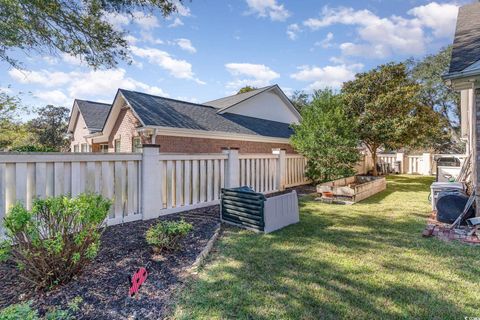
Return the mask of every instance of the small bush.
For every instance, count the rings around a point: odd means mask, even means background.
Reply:
[[[27,320],[38,320],[38,313],[30,307],[31,303],[27,302],[28,303],[23,303],[15,304],[1,310],[0,311],[0,320],[16,320],[20,319]]]
[[[111,201],[106,199],[99,195],[87,194],[82,194],[74,198],[66,196],[51,197],[43,200],[35,199],[30,212],[20,204],[13,206],[5,218],[4,224],[8,241],[0,244],[0,255],[4,259],[7,254],[17,265],[24,278],[28,279],[39,288],[46,289],[67,282],[75,275],[91,260],[95,257],[99,249],[101,232],[103,232],[104,222],[111,206]]]
[[[151,227],[147,230],[146,235],[146,241],[158,251],[171,250],[176,250],[180,248],[180,240],[184,238],[193,228],[191,224],[183,220],[179,221],[162,221]]]
[[[15,304],[1,310],[0,311],[0,320],[16,320],[20,319],[25,320],[69,320],[74,319],[73,313],[77,312],[79,309],[79,305],[83,300],[79,297],[75,297],[68,305],[68,309],[54,309],[46,313],[44,317],[39,317],[38,312],[31,308],[31,302],[27,302]]]
[[[59,151],[57,149],[46,146],[30,145],[23,145],[25,146],[20,146],[12,148],[10,151],[17,152],[55,152]]]

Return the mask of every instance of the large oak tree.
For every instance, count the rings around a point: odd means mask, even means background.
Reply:
[[[420,85],[408,76],[407,70],[404,64],[389,63],[378,67],[368,72],[357,74],[354,80],[344,83],[342,90],[344,97],[346,112],[352,120],[352,125],[358,137],[371,152],[374,163],[377,163],[377,153],[379,148],[395,149],[410,146],[420,145],[433,134],[432,131],[438,130],[438,115],[422,102],[420,95],[421,90]],[[375,165],[373,174],[377,176],[377,170]]]

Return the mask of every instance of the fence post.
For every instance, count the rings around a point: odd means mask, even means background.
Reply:
[[[405,153],[401,152],[397,152],[396,155],[396,161],[400,161],[400,172],[398,173],[402,174],[405,173],[406,169],[405,171]]]
[[[228,158],[226,162],[225,179],[225,188],[234,188],[240,186],[240,171],[239,154],[239,150],[235,148],[231,148],[227,149],[223,149],[222,152],[227,154]]]
[[[431,173],[432,161],[432,157],[431,153],[423,153],[423,159],[422,170],[421,174],[424,175],[430,175]]]
[[[155,218],[159,216],[161,204],[159,199],[162,191],[161,189],[160,170],[159,153],[160,145],[152,144],[143,144],[142,167],[142,190],[141,188],[142,195],[141,199],[143,219],[146,220]]]
[[[282,191],[285,190],[286,180],[286,169],[285,171],[286,165],[286,150],[284,149],[277,149],[272,151],[273,154],[278,154],[278,161],[276,170],[276,187],[278,191]]]

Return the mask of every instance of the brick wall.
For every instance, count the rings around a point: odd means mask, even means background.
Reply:
[[[295,153],[293,149],[289,144],[243,141],[223,139],[213,139],[186,137],[164,136],[159,135],[156,139],[156,144],[160,144],[160,152],[167,152],[190,153],[218,153],[225,147],[238,148],[240,153],[271,153],[273,148],[279,148],[286,149],[286,153]]]
[[[241,141],[222,139],[213,139],[186,137],[163,136],[159,135],[156,139],[156,143],[161,145],[160,152],[189,153],[219,153],[224,147],[238,148],[240,153],[271,153],[273,148],[279,148],[286,149],[288,153],[295,153],[292,147],[288,144]],[[114,141],[120,138],[121,146],[121,152],[132,152],[132,138],[138,135],[136,129],[140,124],[138,120],[129,108],[125,108],[120,111],[119,115],[108,140],[109,152],[114,152]],[[150,143],[150,141],[144,141],[144,143]]]
[[[75,144],[76,145],[78,145],[79,152],[81,149],[80,145],[83,143],[87,143],[86,139],[84,137],[90,133],[86,127],[86,124],[83,117],[79,112],[75,123],[74,126],[71,144],[71,151],[73,152]]]
[[[116,139],[120,139],[120,152],[132,152],[132,138],[138,135],[136,129],[140,124],[138,120],[129,108],[123,108],[120,112],[118,116],[115,124],[109,137],[108,142],[109,152],[114,152],[114,142]]]

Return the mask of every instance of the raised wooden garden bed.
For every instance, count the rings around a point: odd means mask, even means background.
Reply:
[[[333,194],[332,200],[336,199],[349,201],[355,203],[365,199],[373,195],[386,189],[386,181],[385,177],[363,176],[353,176],[344,178],[324,183],[317,185],[317,193],[327,194],[329,193]]]

